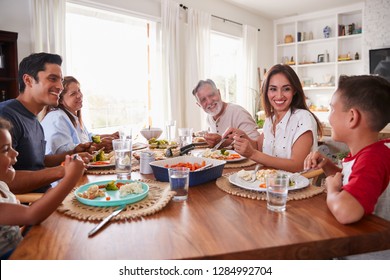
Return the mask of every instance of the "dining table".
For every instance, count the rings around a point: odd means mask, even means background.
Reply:
[[[224,168],[222,177],[203,184],[190,187],[187,201],[177,202],[169,198],[162,206],[144,215],[131,216],[131,208],[124,219],[113,219],[91,238],[87,234],[102,220],[66,214],[66,210],[56,211],[40,224],[31,227],[21,243],[9,258],[15,260],[28,260],[32,259],[45,260],[178,260],[217,259],[221,260],[236,259],[294,260],[301,259],[331,259],[350,255],[390,249],[390,222],[373,215],[367,215],[359,221],[348,225],[340,224],[327,207],[325,190],[309,197],[287,201],[287,210],[279,213],[267,209],[266,200],[256,197],[237,195],[229,192],[218,186],[222,179],[229,188],[227,177],[243,168]],[[151,185],[156,184],[169,192],[169,182],[156,182],[153,174],[142,174],[138,171],[133,171],[132,180],[139,180]],[[77,186],[104,180],[116,180],[116,174],[84,174],[78,182]],[[107,207],[106,212],[100,214],[108,216],[116,207]],[[146,204],[141,207],[146,209],[150,206]],[[75,196],[71,192],[68,197]]]

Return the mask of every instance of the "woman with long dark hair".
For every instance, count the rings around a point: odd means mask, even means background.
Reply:
[[[302,86],[298,77],[294,70],[288,65],[276,64],[266,74],[261,90],[263,107],[265,111],[266,117],[262,133],[258,139],[254,141],[247,137],[242,131],[235,129],[229,129],[223,136],[230,134],[234,141],[234,149],[243,156],[269,167],[294,172],[303,170],[303,163],[306,156],[312,151],[317,150],[317,138],[322,135],[322,127],[320,122],[316,116],[310,111],[305,101],[305,95]]]

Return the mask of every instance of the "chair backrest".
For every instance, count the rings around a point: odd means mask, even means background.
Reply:
[[[389,181],[389,185],[379,198],[374,210],[374,214],[382,218],[390,221],[390,183]]]

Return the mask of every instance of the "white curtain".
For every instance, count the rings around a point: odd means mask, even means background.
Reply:
[[[256,28],[247,25],[243,25],[243,68],[242,75],[244,75],[240,78],[239,89],[240,93],[237,98],[237,102],[245,108],[255,117],[255,98],[259,93],[259,89],[257,73],[257,42],[258,32]]]
[[[32,35],[34,44],[32,48],[33,52],[42,52],[55,53],[65,57],[65,12],[66,14],[65,0],[32,0]]]
[[[180,9],[179,4],[169,0],[162,0],[161,7],[161,17],[162,39],[162,84],[165,103],[163,104],[163,108],[168,108],[166,119],[172,119],[177,121],[177,127],[183,127],[184,103],[184,99],[180,94],[183,87],[181,85],[182,78],[180,68]]]
[[[196,100],[192,94],[192,90],[200,79],[205,79],[209,78],[210,64],[209,66],[210,58],[210,39],[211,19],[211,15],[205,12],[199,11],[189,8],[188,11],[188,16],[187,20],[188,24],[187,30],[185,70],[186,77],[185,81],[186,113],[186,126],[194,128],[194,132],[205,127],[206,117],[201,108],[196,105]]]

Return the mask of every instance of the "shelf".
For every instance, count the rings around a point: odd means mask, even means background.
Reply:
[[[329,104],[331,95],[335,90],[340,75],[353,75],[364,74],[364,67],[363,44],[364,36],[363,15],[364,3],[358,3],[353,5],[337,8],[339,9],[326,10],[279,19],[274,21],[274,53],[274,60],[275,64],[284,62],[293,58],[296,63],[292,67],[299,77],[303,84],[315,84],[320,85],[329,80],[335,86],[322,86],[312,87],[308,86],[304,87],[304,91],[309,93],[313,105],[320,106],[325,106]],[[284,39],[287,35],[292,35],[294,41],[290,43],[284,43]],[[347,57],[348,53],[353,60],[347,61],[338,61],[338,57]],[[330,26],[330,33],[328,38],[325,38],[324,29],[325,26]],[[340,31],[344,31],[347,35],[339,36]],[[297,41],[299,31],[302,41]],[[359,55],[359,60],[354,59],[357,52]],[[318,62],[319,60],[327,61],[329,62]],[[300,62],[310,62],[308,63],[300,64]],[[344,25],[344,29],[338,27]]]
[[[0,69],[0,92],[5,91],[6,95],[6,99],[10,99],[15,98],[18,94],[18,70],[17,47],[17,40],[18,34],[13,32],[3,31],[0,30],[0,45],[4,59],[4,67]]]

